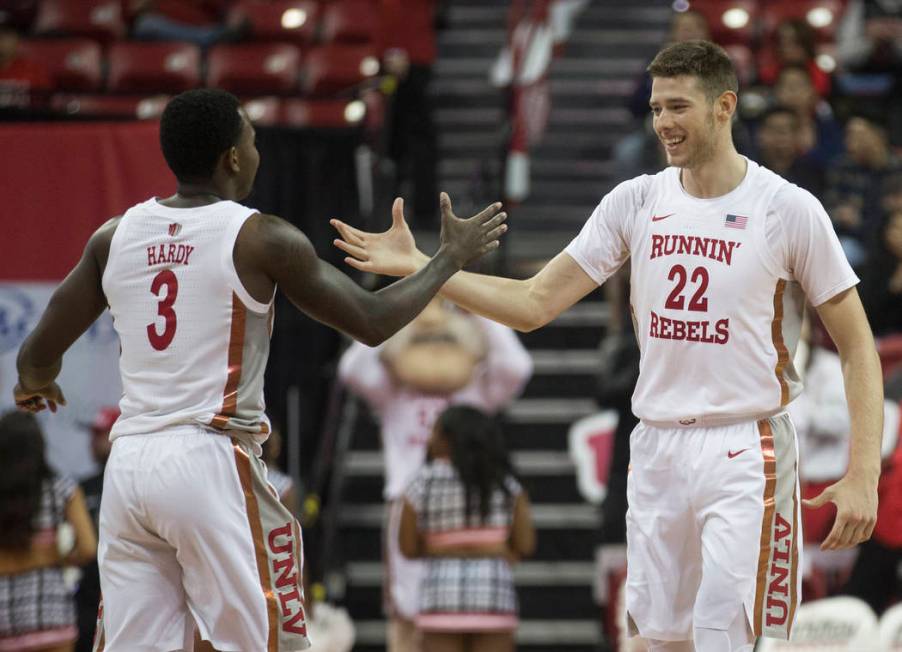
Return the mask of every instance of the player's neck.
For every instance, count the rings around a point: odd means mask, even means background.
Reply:
[[[744,179],[747,169],[747,162],[732,146],[723,149],[723,153],[714,155],[711,159],[694,168],[682,168],[680,176],[681,182],[687,193],[698,198],[716,198],[727,194],[737,187]]]
[[[192,208],[216,203],[230,198],[228,192],[224,192],[219,188],[209,184],[199,184],[179,182],[176,192],[176,194],[160,202],[163,205],[176,208]]]

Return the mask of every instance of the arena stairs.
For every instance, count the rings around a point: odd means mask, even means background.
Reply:
[[[605,649],[600,635],[598,608],[593,599],[595,541],[600,519],[596,508],[581,499],[568,449],[567,431],[573,421],[598,410],[594,399],[599,362],[598,346],[607,323],[607,308],[597,291],[544,329],[521,336],[535,360],[535,374],[524,393],[504,414],[505,430],[516,466],[533,502],[538,537],[536,555],[515,569],[521,608],[518,650],[529,652],[587,652]],[[521,206],[511,207],[504,265],[511,275],[525,275],[557,252],[575,235],[601,197],[617,181],[609,159],[612,144],[624,133],[632,120],[623,105],[635,79],[662,40],[670,10],[659,2],[594,2],[580,15],[575,32],[551,70],[552,111],[544,141],[532,151],[532,195]],[[482,201],[500,167],[502,106],[501,93],[490,85],[486,73],[505,40],[507,0],[455,0],[451,3],[448,28],[440,34],[440,54],[434,83],[441,154],[440,187],[475,204]],[[381,611],[382,573],[380,534],[384,510],[381,497],[383,478],[378,429],[364,409],[360,411],[345,469],[336,551],[346,564],[345,604],[357,626],[356,652],[384,651],[385,625]]]

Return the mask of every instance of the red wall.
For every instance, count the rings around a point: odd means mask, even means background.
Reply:
[[[174,192],[175,184],[160,151],[158,122],[140,123],[10,123],[0,126],[0,247],[0,281],[61,280],[78,260],[88,238],[99,225],[133,205],[152,196],[168,196]]]

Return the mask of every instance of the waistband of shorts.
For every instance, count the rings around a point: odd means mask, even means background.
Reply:
[[[760,413],[756,415],[714,415],[690,416],[677,420],[662,420],[640,419],[642,424],[651,427],[672,429],[677,428],[697,428],[731,426],[746,423],[751,423],[788,414],[784,406],[770,412]]]

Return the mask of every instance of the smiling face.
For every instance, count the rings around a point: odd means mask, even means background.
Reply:
[[[650,105],[652,110],[654,130],[663,145],[669,165],[688,169],[696,168],[711,160],[717,150],[721,126],[718,119],[718,100],[712,103],[701,88],[697,78],[688,75],[673,77],[654,77]]]

